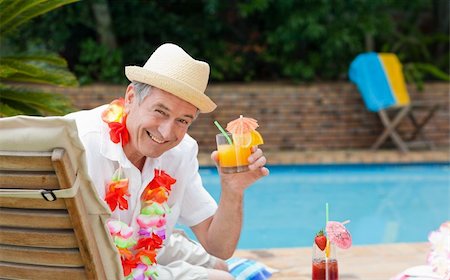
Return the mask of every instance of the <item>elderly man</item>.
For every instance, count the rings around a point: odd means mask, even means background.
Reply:
[[[212,112],[216,106],[205,93],[209,75],[209,64],[194,59],[179,47],[173,44],[164,44],[154,52],[143,67],[127,66],[125,72],[131,83],[126,89],[125,98],[91,110],[73,113],[66,116],[76,120],[81,140],[85,147],[89,173],[101,198],[105,200],[112,211],[112,218],[107,225],[120,253],[125,277],[157,277],[161,279],[231,279],[224,259],[231,257],[239,239],[242,223],[242,204],[244,190],[257,180],[269,173],[264,155],[260,149],[253,147],[248,172],[231,174],[219,173],[222,189],[220,201],[218,205],[203,187],[199,173],[197,157],[198,147],[197,142],[186,133],[198,114]],[[190,226],[200,243],[193,242],[181,234],[172,232],[176,222]],[[215,150],[210,157],[218,164],[218,154]]]

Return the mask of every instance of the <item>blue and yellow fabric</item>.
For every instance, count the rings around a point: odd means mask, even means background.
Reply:
[[[391,53],[381,53],[369,52],[358,55],[353,61],[350,66],[349,73],[349,77],[352,82],[356,84],[362,96],[366,106],[371,111],[377,112],[393,106],[398,107],[409,105],[410,101],[405,82],[402,70],[402,66],[396,55]]]
[[[230,272],[236,280],[262,280],[269,279],[276,270],[269,267],[259,262],[253,260],[242,258],[231,258],[226,261]]]

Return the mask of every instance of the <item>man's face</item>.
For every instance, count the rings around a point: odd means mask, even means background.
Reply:
[[[189,126],[193,122],[197,112],[197,108],[193,105],[175,96],[160,89],[153,87],[151,93],[139,104],[136,94],[132,85],[127,88],[126,99],[126,110],[128,114],[127,121],[127,128],[130,134],[130,142],[125,149],[127,156],[132,156],[137,158],[145,156],[155,158],[172,148],[178,145],[182,140],[187,131]]]

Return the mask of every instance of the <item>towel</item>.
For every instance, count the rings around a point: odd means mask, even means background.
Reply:
[[[277,272],[278,270],[269,267],[259,262],[253,260],[242,258],[231,258],[225,262],[227,262],[230,273],[234,276],[236,280],[260,280],[269,279],[273,273]]]

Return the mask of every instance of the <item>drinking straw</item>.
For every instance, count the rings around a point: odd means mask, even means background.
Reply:
[[[329,275],[328,260],[330,253],[330,242],[328,238],[327,237],[327,241],[325,253],[325,279],[327,280],[329,279]],[[326,204],[326,221],[325,228],[328,223],[329,219],[329,206],[327,201]]]
[[[327,201],[326,204],[326,222],[325,227],[327,226],[329,219],[329,206]],[[328,258],[330,253],[330,247],[328,246],[330,246],[329,242],[330,244],[328,237],[327,240],[327,244],[325,252],[326,254],[326,258]]]
[[[230,145],[232,145],[232,141],[229,137],[227,133],[218,122],[218,121],[215,120],[214,123],[216,126],[225,137]]]

